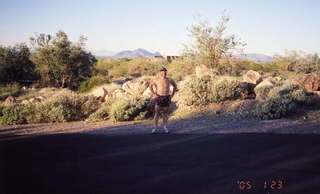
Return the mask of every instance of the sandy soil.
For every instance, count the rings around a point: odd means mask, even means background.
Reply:
[[[218,117],[206,117],[202,115],[181,119],[174,119],[169,122],[169,128],[172,134],[211,134],[244,133],[271,133],[294,134],[320,134],[320,121],[288,120],[290,119],[273,120],[267,120],[263,121],[259,120],[237,119]],[[25,136],[29,136],[66,133],[79,133],[102,134],[116,135],[133,134],[149,134],[153,128],[152,121],[136,122],[129,122],[113,123],[110,121],[103,121],[94,123],[80,122],[58,123],[27,125],[5,126],[0,126],[0,140],[3,139],[21,138]],[[160,127],[159,133],[163,132]]]

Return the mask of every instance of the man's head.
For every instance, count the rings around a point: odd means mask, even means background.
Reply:
[[[159,72],[160,76],[161,77],[165,78],[167,74],[167,69],[163,67],[160,69],[160,74]]]

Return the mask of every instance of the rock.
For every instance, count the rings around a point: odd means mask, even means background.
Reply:
[[[37,98],[42,102],[43,101],[47,98],[43,96],[38,96]]]
[[[142,95],[147,88],[148,88],[149,84],[149,82],[145,80],[136,79],[134,80],[129,81],[125,82],[122,86],[122,89],[127,93],[131,94],[132,95]]]
[[[272,78],[267,78],[265,79],[256,86],[255,88],[258,88],[256,89],[263,87],[273,87],[274,86],[274,82]]]
[[[320,76],[315,74],[306,74],[294,80],[305,89],[310,92],[315,91],[320,91]]]
[[[152,97],[152,93],[150,87],[148,87],[143,93],[142,95],[146,97]]]
[[[11,105],[17,103],[17,102],[16,98],[12,96],[8,96],[2,104],[3,105]]]
[[[122,98],[128,96],[128,95],[123,89],[119,88],[119,89],[114,90],[111,95],[113,97],[118,98]]]
[[[41,103],[41,99],[37,98],[32,98],[28,100],[30,101],[28,102],[33,103]]]
[[[254,89],[254,91],[256,95],[256,99],[259,100],[265,100],[268,96],[269,92],[272,87],[274,87],[275,83],[271,77],[265,79],[257,85]]]
[[[116,84],[120,84],[121,85],[128,81],[132,80],[132,78],[130,77],[119,77],[121,78],[112,79],[112,82]]]
[[[213,70],[209,69],[209,68],[202,64],[201,65],[197,65],[195,68],[195,73],[198,78],[212,78],[214,75]]]
[[[270,78],[272,79],[272,81],[276,83],[281,81],[283,79],[281,77],[278,76]]]
[[[30,104],[30,101],[26,100],[22,100],[21,104]]]
[[[257,72],[252,70],[250,70],[243,75],[243,80],[244,82],[251,83],[255,85],[259,84],[262,80],[262,76]]]

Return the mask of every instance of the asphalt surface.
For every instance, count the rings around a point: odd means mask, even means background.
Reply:
[[[83,193],[98,194],[126,193],[133,194],[185,194],[192,193],[196,194],[209,193],[320,193],[320,136],[312,134],[162,134],[113,135],[81,133],[67,134],[45,135],[0,141],[0,193],[6,194],[17,193],[21,194],[26,193],[35,194],[40,193],[79,194]]]

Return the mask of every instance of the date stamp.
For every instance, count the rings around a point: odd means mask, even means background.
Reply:
[[[262,188],[266,190],[281,190],[284,188],[285,184],[283,180],[270,180],[256,181],[256,182],[249,180],[237,180],[236,183],[239,190],[251,190],[260,189]]]

